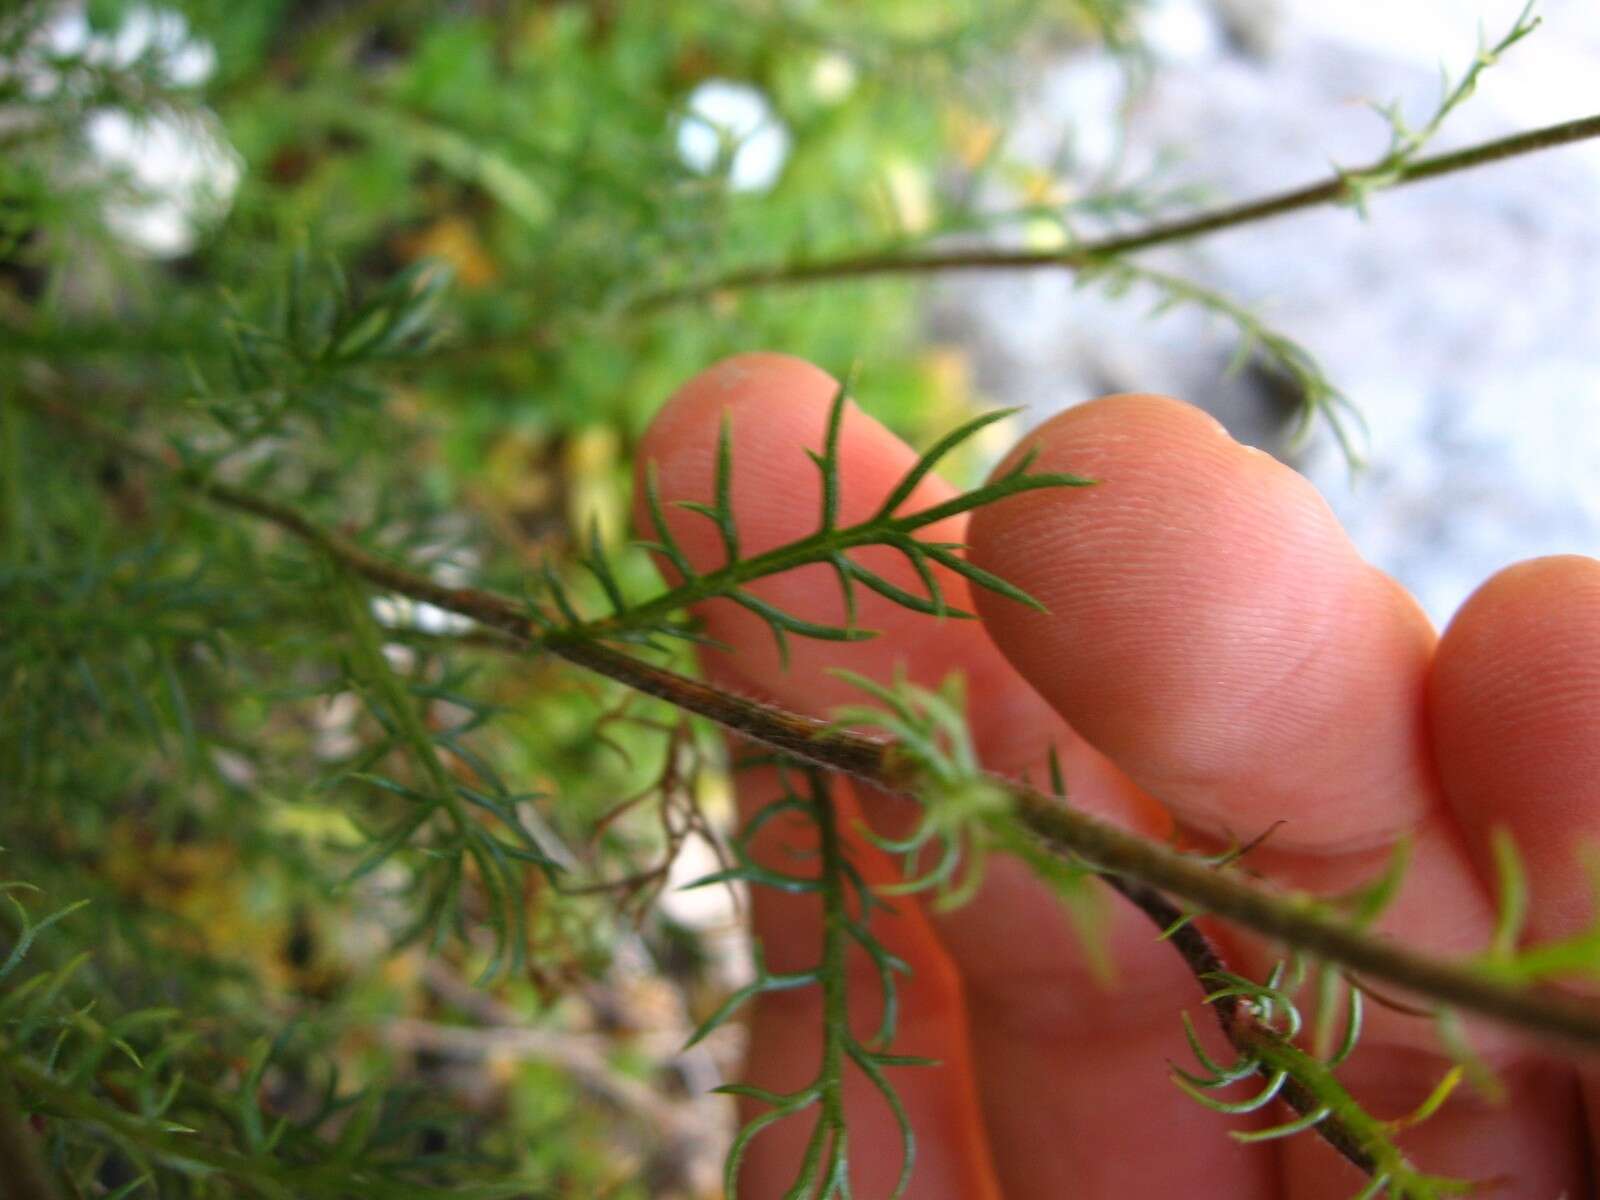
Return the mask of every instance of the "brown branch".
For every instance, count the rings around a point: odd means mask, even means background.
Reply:
[[[714,279],[647,291],[616,310],[620,316],[640,315],[700,301],[716,293],[865,278],[917,275],[966,270],[1086,269],[1113,258],[1352,198],[1352,181],[1383,166],[1382,160],[1367,167],[1339,172],[1326,179],[1291,190],[1165,222],[1159,222],[1132,233],[1088,241],[1054,251],[1022,251],[981,248],[911,256],[888,253],[865,253],[824,260],[741,269]],[[1600,113],[1413,160],[1398,167],[1372,190],[1400,187],[1535,152],[1600,137]],[[432,357],[453,358],[503,349],[525,352],[532,346],[550,343],[556,336],[547,328],[473,339],[442,347]],[[25,329],[0,326],[0,354],[31,336]],[[81,339],[56,349],[35,342],[21,347],[28,353],[82,353]],[[144,350],[159,331],[143,330],[122,349],[128,353]]]
[[[631,304],[628,311],[647,312],[696,301],[719,292],[884,276],[919,275],[963,270],[1082,269],[1116,257],[1351,198],[1351,182],[1383,166],[1381,162],[1362,169],[1342,171],[1322,181],[1266,197],[1151,226],[1130,234],[1085,242],[1055,251],[965,250],[911,257],[891,254],[868,254],[738,271],[713,280],[645,293]],[[1459,150],[1415,159],[1400,166],[1377,189],[1408,185],[1541,150],[1600,136],[1600,113],[1470,146]]]
[[[1058,800],[1010,779],[992,780],[1008,795],[1015,818],[1048,850],[1077,858],[1106,876],[1138,882],[1184,900],[1199,911],[1221,917],[1330,962],[1450,1006],[1488,1016],[1537,1034],[1600,1051],[1600,1006],[1551,989],[1519,987],[1487,976],[1473,967],[1409,949],[1352,927],[1311,895],[1264,887],[1063,806]],[[636,659],[611,647],[539,631],[518,602],[485,590],[447,587],[377,556],[343,535],[325,529],[294,509],[217,480],[139,442],[60,401],[30,393],[19,397],[30,408],[135,460],[157,467],[215,503],[257,516],[297,536],[374,585],[468,616],[513,638],[528,652],[541,650],[715,722],[751,740],[818,766],[846,773],[881,788],[914,797],[917,784],[892,742],[836,728],[822,721],[743,697]]]

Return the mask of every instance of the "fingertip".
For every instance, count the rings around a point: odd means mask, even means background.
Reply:
[[[1036,491],[983,508],[975,514],[969,535],[977,560],[1037,553],[1043,541],[1065,540],[1054,527],[1062,512],[1082,514],[1072,525],[1071,536],[1111,542],[1142,532],[1140,519],[1158,516],[1178,519],[1191,533],[1241,549],[1240,536],[1255,536],[1264,551],[1282,542],[1284,527],[1292,524],[1322,539],[1343,540],[1331,510],[1305,479],[1267,454],[1236,442],[1213,416],[1186,402],[1160,394],[1128,393],[1107,396],[1064,410],[1031,432],[993,472],[999,477],[1025,455],[1033,455],[1032,472],[1061,471],[1090,478],[1093,482],[1083,489]],[[1271,519],[1247,523],[1251,508]],[[1218,530],[1213,518],[1227,516],[1227,528]]]
[[[1504,765],[1513,760],[1540,767],[1540,778],[1554,784],[1553,771],[1576,775],[1582,766],[1555,750],[1575,751],[1591,741],[1600,746],[1596,723],[1600,718],[1600,561],[1579,554],[1535,558],[1501,570],[1477,589],[1454,616],[1442,638],[1430,680],[1431,715],[1441,751],[1449,750],[1453,775],[1470,763],[1475,774],[1505,775]]]
[[[822,450],[838,382],[814,365],[786,355],[759,352],[724,360],[695,376],[669,400],[646,434],[638,458],[654,463],[665,521],[695,572],[722,567],[726,552],[711,522],[672,504],[673,500],[711,501],[717,469],[717,444],[725,421],[732,443],[731,500],[741,555],[748,558],[816,533],[822,510],[822,475],[808,453]],[[731,653],[706,652],[702,662],[725,681],[813,715],[827,715],[837,705],[860,702],[860,693],[830,670],[842,666],[884,682],[903,669],[914,683],[935,687],[953,672],[966,676],[970,694],[985,697],[973,715],[981,747],[1035,741],[1044,706],[1022,685],[989,643],[978,623],[920,614],[862,585],[855,586],[855,626],[879,635],[864,641],[816,641],[795,636],[788,664],[778,655],[772,632],[758,615],[724,598],[706,601],[694,608],[709,635],[733,649]],[[845,404],[838,433],[836,519],[840,529],[869,519],[918,460],[911,447],[853,403]],[[839,577],[828,563],[814,562],[751,581],[743,590],[808,622],[839,627],[850,620]],[[922,596],[928,583],[902,551],[885,543],[849,549],[849,558],[903,592]],[[935,474],[927,474],[905,501],[902,511],[915,511],[951,498],[952,488]],[[971,608],[965,579],[937,565],[930,570],[949,606]],[[963,520],[955,516],[918,531],[932,540],[960,541]],[[656,536],[642,485],[635,488],[635,527]]]
[[[1532,558],[1501,569],[1478,587],[1455,614],[1442,637],[1434,687],[1445,685],[1456,672],[1478,664],[1479,659],[1495,658],[1497,670],[1526,678],[1529,666],[1516,658],[1544,658],[1560,653],[1567,642],[1586,643],[1589,622],[1600,599],[1600,560],[1583,555],[1567,554]]]
[[[648,427],[636,459],[640,470],[653,461],[661,471],[687,453],[709,466],[714,440],[708,446],[707,429],[715,429],[726,416],[757,405],[767,420],[779,420],[786,411],[804,419],[814,409],[824,406],[837,393],[838,383],[827,371],[804,359],[778,352],[756,351],[730,356],[697,373],[669,398]]]
[[[1422,686],[1434,635],[1415,603],[1395,583],[1363,562],[1314,487],[1284,464],[1239,444],[1209,415],[1169,396],[1113,395],[1070,409],[1039,428],[1016,452],[1036,451],[1033,471],[1066,471],[1098,480],[1090,488],[1031,490],[977,512],[968,535],[973,559],[1044,602],[1048,616],[984,594],[976,599],[990,633],[1014,664],[1080,732],[1192,825],[1246,835],[1287,817],[1277,842],[1310,850],[1354,849],[1383,843],[1416,823],[1431,791],[1421,713]]]
[[[1509,828],[1523,861],[1531,890],[1530,927],[1536,935],[1550,937],[1575,931],[1593,916],[1590,886],[1579,854],[1584,844],[1600,844],[1600,801],[1595,800],[1594,783],[1600,768],[1600,561],[1577,554],[1532,559],[1505,569],[1489,579],[1467,600],[1443,634],[1429,682],[1430,721],[1441,781],[1484,874],[1493,877],[1490,837],[1496,825]]]

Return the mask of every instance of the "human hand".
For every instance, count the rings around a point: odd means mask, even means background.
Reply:
[[[1459,955],[1483,949],[1494,925],[1489,831],[1508,826],[1529,869],[1531,939],[1569,934],[1588,920],[1590,891],[1575,850],[1600,834],[1600,562],[1578,556],[1536,560],[1502,571],[1477,591],[1440,639],[1400,585],[1362,562],[1313,488],[1290,469],[1231,440],[1209,416],[1170,398],[1116,395],[1066,411],[1029,436],[1038,468],[1091,475],[1094,488],[1026,492],[928,534],[969,543],[971,558],[1042,600],[1046,615],[942,577],[952,603],[980,612],[983,622],[935,621],[866,594],[857,620],[882,635],[863,643],[797,642],[785,670],[760,619],[724,600],[701,606],[706,631],[731,649],[703,653],[705,673],[721,686],[819,716],[860,698],[832,668],[888,679],[898,665],[925,687],[962,672],[975,742],[991,770],[1040,776],[1051,744],[1059,751],[1072,804],[1152,837],[1246,838],[1284,822],[1247,860],[1253,871],[1320,893],[1338,892],[1374,878],[1402,834],[1414,841],[1409,874],[1378,928],[1412,946]],[[938,914],[901,899],[875,929],[912,968],[894,1052],[940,1058],[942,1067],[894,1072],[919,1140],[910,1195],[921,1200],[1056,1197],[1350,1197],[1364,1180],[1313,1135],[1246,1147],[1225,1133],[1283,1120],[1281,1105],[1244,1118],[1207,1112],[1169,1082],[1170,1064],[1190,1060],[1177,1012],[1200,1007],[1196,980],[1143,916],[1118,903],[1105,933],[1120,983],[1111,991],[1095,981],[1059,901],[1016,863],[997,861],[968,905]],[[686,384],[654,421],[637,458],[657,462],[663,498],[710,500],[719,422],[732,421],[734,510],[747,554],[814,530],[820,484],[802,449],[819,447],[835,382],[812,365],[778,355],[745,355],[719,363]],[[1600,1136],[1600,1075],[1493,1031],[1477,1042],[1507,1087],[1500,1106],[1461,1088],[1439,1113],[1399,1138],[1424,1169],[1504,1183],[1493,1195],[1546,1198],[1589,1194]],[[1430,1022],[1373,1004],[1360,1047],[1339,1075],[1371,1112],[1397,1117],[1414,1109],[1448,1067]],[[782,1091],[810,1080],[819,1054],[820,998],[805,989],[759,996],[751,1011],[747,1081]],[[852,406],[841,434],[841,522],[867,517],[916,457],[903,443]],[[890,1111],[862,1079],[848,1094],[855,1195],[887,1196],[900,1168],[899,1138]],[[754,931],[774,972],[812,965],[820,934],[816,900],[756,890]],[[809,1121],[799,1117],[763,1131],[747,1154],[740,1195],[765,1200],[790,1185]],[[753,585],[757,595],[811,621],[840,622],[843,604],[828,568],[813,565]],[[839,787],[839,804],[883,833],[905,832],[916,816],[909,801]],[[718,566],[723,554],[710,523],[673,508],[672,529],[698,569]],[[777,795],[771,770],[743,772],[738,801],[747,816]],[[910,591],[917,579],[895,551],[861,551],[862,562]],[[1272,960],[1254,938],[1217,934],[1245,973]],[[893,875],[880,853],[855,834],[850,852],[876,880]],[[929,478],[901,511],[938,503],[951,489]],[[784,833],[774,822],[757,853],[781,856]],[[853,995],[871,997],[875,977],[865,968]]]

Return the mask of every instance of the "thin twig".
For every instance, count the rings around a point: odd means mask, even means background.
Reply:
[[[1219,950],[1206,934],[1161,892],[1137,880],[1116,876],[1105,876],[1107,884],[1145,914],[1164,934],[1205,991],[1209,991],[1216,975],[1229,969]],[[1223,1034],[1237,1052],[1257,1058],[1257,1041],[1264,1033],[1237,996],[1220,996],[1209,1005],[1214,1011]],[[1331,1116],[1317,1124],[1314,1131],[1357,1168],[1370,1176],[1376,1165],[1370,1153],[1340,1119]],[[1302,1116],[1310,1113],[1323,1103],[1297,1079],[1289,1078],[1281,1085],[1277,1096]],[[1262,1077],[1270,1077],[1274,1068],[1263,1061],[1257,1071]]]
[[[865,278],[918,275],[971,270],[1082,269],[1160,245],[1169,244],[1319,206],[1351,200],[1351,183],[1381,164],[1382,160],[1367,167],[1338,172],[1326,179],[1291,190],[1165,222],[1159,222],[1132,233],[1083,242],[1053,251],[1025,251],[979,248],[913,256],[890,253],[866,253],[830,259],[742,269],[712,279],[644,292],[621,306],[614,315],[628,318],[697,302],[717,293]],[[1400,187],[1543,150],[1600,137],[1600,113],[1503,137],[1442,154],[1416,158],[1394,170],[1377,190]],[[432,358],[453,358],[505,349],[523,352],[556,338],[548,327],[462,341],[438,348]],[[0,353],[19,345],[26,353],[82,353],[80,340],[59,349],[44,345],[28,330],[0,324]],[[133,353],[148,352],[159,331],[144,330],[118,349]],[[107,329],[99,340],[122,337],[117,330]]]
[[[1350,180],[1373,168],[1337,172],[1325,180],[1292,190],[1166,222],[1130,234],[1089,241],[1051,251],[976,249],[911,256],[877,253],[735,271],[720,278],[646,293],[628,306],[628,311],[647,312],[700,300],[714,293],[882,276],[917,275],[966,270],[1077,269],[1159,245],[1172,243],[1350,198]],[[1383,188],[1407,185],[1542,150],[1600,136],[1600,113],[1496,139],[1454,151],[1416,159],[1396,169]]]
[[[1522,987],[1491,978],[1469,966],[1412,950],[1352,927],[1311,895],[1262,886],[1063,806],[1057,799],[1015,781],[996,777],[991,782],[1008,795],[1015,818],[1048,850],[1083,861],[1102,874],[1137,881],[1184,900],[1199,911],[1221,917],[1327,961],[1456,1008],[1478,1013],[1541,1035],[1600,1050],[1600,1006],[1551,989]],[[206,476],[58,400],[29,393],[19,397],[30,408],[134,459],[158,468],[215,503],[260,517],[313,545],[374,585],[472,618],[515,638],[526,651],[544,651],[705,718],[772,749],[913,798],[919,781],[908,776],[892,742],[836,728],[828,723],[747,698],[636,659],[611,647],[536,629],[521,603],[486,590],[448,587],[379,557],[292,508]]]

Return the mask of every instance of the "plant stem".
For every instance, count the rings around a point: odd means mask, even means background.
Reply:
[[[1415,951],[1355,928],[1331,914],[1315,896],[1262,886],[1063,806],[1058,800],[1013,780],[996,778],[992,782],[1008,795],[1014,817],[1048,850],[1080,859],[1102,874],[1141,883],[1183,899],[1198,910],[1221,917],[1327,961],[1424,996],[1437,1003],[1485,1015],[1538,1034],[1600,1050],[1600,1007],[1555,990],[1509,985],[1470,966]],[[519,602],[481,589],[448,587],[377,556],[347,538],[324,528],[296,510],[184,466],[58,400],[29,393],[21,399],[38,413],[161,471],[215,503],[264,519],[314,546],[372,584],[472,618],[515,639],[527,651],[544,651],[713,721],[760,744],[820,767],[845,773],[881,788],[914,797],[919,780],[908,777],[891,741],[837,729],[828,723],[734,694],[640,660],[598,642],[542,638]]]
[[[1219,231],[1350,199],[1350,180],[1383,165],[1381,160],[1368,167],[1340,172],[1313,184],[1170,221],[1155,223],[1133,233],[1087,241],[1055,251],[1025,251],[977,248],[914,256],[879,252],[737,270],[713,279],[644,292],[621,306],[615,316],[641,315],[703,300],[716,293],[857,279],[970,270],[1080,269],[1156,246],[1185,241]],[[1416,158],[1394,169],[1375,190],[1404,186],[1539,151],[1600,137],[1600,113],[1489,140],[1451,152]],[[522,352],[551,340],[549,329],[536,329],[456,343],[435,352],[435,356],[452,358],[503,348]],[[0,340],[0,354],[27,337],[35,340],[23,350],[36,353],[80,352],[77,340],[59,350],[23,330],[1,326],[6,337]],[[151,338],[167,335],[146,329],[119,348],[128,353],[149,353]],[[99,331],[98,340],[121,339],[120,327]]]
[[[1141,911],[1162,931],[1176,929],[1167,938],[1206,992],[1214,986],[1209,979],[1228,967],[1214,943],[1194,921],[1183,922],[1184,913],[1159,891],[1135,879],[1104,875],[1106,883]],[[1247,1015],[1236,996],[1223,996],[1211,1003],[1222,1032],[1234,1049],[1251,1057],[1260,1057],[1258,1044],[1263,1033]],[[1370,1175],[1377,1164],[1354,1132],[1334,1116],[1317,1125],[1316,1132],[1355,1167]],[[1277,1096],[1302,1116],[1313,1111],[1323,1102],[1296,1078],[1290,1077],[1281,1088]],[[1264,1077],[1270,1075],[1272,1068],[1264,1060],[1257,1072]]]
[[[822,960],[820,967],[824,1005],[822,1061],[818,1079],[821,1090],[821,1111],[818,1116],[819,1132],[837,1142],[845,1126],[843,1081],[845,1058],[844,1039],[848,1036],[850,1022],[846,959],[849,945],[844,887],[845,865],[833,797],[821,772],[808,772],[811,798],[819,836],[819,878],[830,882],[821,891],[823,913]],[[826,1183],[822,1194],[829,1194]]]
[[[1135,233],[1084,242],[1051,252],[990,249],[960,250],[914,257],[892,254],[868,254],[737,271],[713,280],[645,293],[629,306],[630,311],[647,312],[696,301],[722,291],[743,290],[882,276],[915,275],[964,270],[1012,270],[1054,267],[1074,270],[1116,257],[1343,200],[1349,196],[1349,179],[1373,168],[1339,172],[1322,181],[1236,205],[1222,207],[1174,221],[1157,223]],[[1600,113],[1431,156],[1420,157],[1396,168],[1384,188],[1408,185],[1541,150],[1600,136]]]

